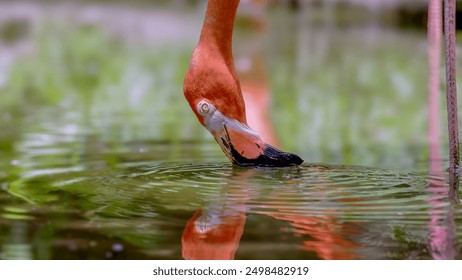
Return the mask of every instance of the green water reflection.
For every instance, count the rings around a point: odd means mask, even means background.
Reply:
[[[461,240],[460,206],[451,204],[448,199],[446,179],[415,172],[408,173],[360,167],[328,165],[305,165],[299,168],[275,169],[256,169],[234,168],[227,163],[191,163],[159,162],[148,164],[121,164],[116,167],[93,170],[56,170],[52,177],[48,172],[17,180],[9,186],[8,192],[21,200],[11,199],[2,207],[2,232],[6,233],[3,238],[3,257],[66,258],[157,258],[164,259],[231,257],[242,259],[253,258],[378,259],[425,258],[461,258],[456,244]],[[214,232],[213,236],[204,237],[209,230]],[[43,255],[37,254],[40,248]]]

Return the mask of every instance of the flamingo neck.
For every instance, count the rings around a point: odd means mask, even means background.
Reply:
[[[227,63],[233,63],[232,50],[232,37],[236,12],[239,4],[239,0],[209,0],[208,3],[205,17],[199,42],[199,45],[203,46],[213,51],[218,51]]]

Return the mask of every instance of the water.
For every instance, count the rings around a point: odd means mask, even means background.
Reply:
[[[233,167],[228,162],[213,139],[198,123],[182,96],[182,84],[190,53],[198,37],[203,14],[197,11],[119,7],[64,5],[39,7],[32,22],[42,28],[29,28],[18,19],[21,33],[16,41],[0,44],[0,219],[0,259],[186,259],[209,258],[260,259],[461,259],[462,209],[451,189],[445,167],[445,137],[427,133],[426,56],[424,33],[371,26],[336,27],[312,24],[305,18],[272,9],[267,34],[236,31],[236,59],[241,67],[242,84],[267,89],[269,103],[263,123],[273,129],[273,137],[281,148],[299,154],[306,162],[300,167],[274,169]],[[39,23],[41,18],[53,21],[49,14],[76,15],[64,24]],[[169,33],[148,32],[162,27],[169,26]],[[429,138],[442,140],[429,149]],[[245,72],[249,65],[257,65],[256,70]],[[146,30],[146,34],[131,29]]]
[[[69,164],[73,155],[64,147],[33,146],[28,148],[33,161],[18,160],[7,163],[18,168],[30,169],[15,180],[3,180],[0,199],[1,259],[190,259],[194,258],[279,259],[460,259],[462,255],[458,245],[462,239],[461,205],[450,202],[448,195],[448,179],[444,176],[431,176],[422,172],[409,172],[365,167],[306,163],[299,167],[277,169],[232,167],[222,156],[211,154],[207,161],[191,156],[180,160],[147,160],[157,152],[170,153],[168,146],[162,143],[125,143],[125,149],[133,149],[139,152],[115,152],[110,155],[92,154],[78,164]],[[200,150],[209,144],[185,142],[176,145],[183,150]],[[108,166],[100,160],[105,157],[120,158],[116,164]],[[55,156],[56,161],[49,161],[46,156]],[[67,142],[66,147],[77,143]]]

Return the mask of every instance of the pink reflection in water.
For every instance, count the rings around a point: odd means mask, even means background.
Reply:
[[[430,219],[428,226],[429,230],[428,237],[428,244],[430,253],[433,259],[454,259],[457,253],[456,229],[454,208],[451,197],[457,195],[450,189],[454,189],[456,181],[455,174],[449,174],[449,188],[445,184],[444,180],[435,178],[444,178],[445,173],[442,168],[441,152],[440,145],[440,122],[439,101],[441,84],[440,79],[441,50],[442,30],[442,1],[429,0],[428,27],[428,61],[429,65],[428,80],[428,130],[429,152],[429,171],[430,175],[429,184],[427,190],[431,195],[427,202],[432,206],[429,211]],[[447,200],[449,195],[449,206]]]

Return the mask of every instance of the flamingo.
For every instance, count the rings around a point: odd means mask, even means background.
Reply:
[[[212,135],[230,161],[235,165],[244,166],[282,167],[300,165],[303,161],[298,155],[282,151],[263,141],[257,133],[247,125],[245,106],[238,77],[234,65],[232,49],[232,37],[236,12],[239,5],[239,0],[209,0],[199,41],[192,54],[184,82],[184,95],[190,106],[200,122]]]

